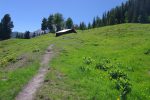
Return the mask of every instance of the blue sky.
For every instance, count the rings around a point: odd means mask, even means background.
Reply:
[[[101,16],[104,12],[109,10],[114,7],[121,4],[121,3],[127,1],[125,0],[0,0],[0,19],[7,13],[9,13],[11,16],[14,23],[14,27],[13,31],[18,31],[23,32],[27,30],[32,31],[36,31],[34,30],[40,29],[42,17],[48,17],[50,14],[58,12],[63,14],[65,19],[69,17],[71,17],[73,20],[75,24],[79,24],[82,20],[83,21],[87,23],[92,21],[93,17],[98,15]]]

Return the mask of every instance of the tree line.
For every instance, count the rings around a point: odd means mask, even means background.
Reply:
[[[16,38],[25,39],[29,39],[33,36],[29,35],[32,33],[29,31],[24,32],[26,33],[21,33],[17,32],[16,34]]]
[[[150,0],[129,0],[124,3],[123,3],[119,6],[117,6],[106,12],[102,15],[102,17],[97,16],[93,18],[92,24],[90,21],[86,26],[85,22],[80,22],[80,23],[78,26],[77,24],[75,25],[72,24],[74,28],[81,30],[91,29],[92,28],[103,27],[103,26],[119,24],[126,23],[150,23]],[[53,30],[54,24],[55,21],[51,20],[49,25],[52,26],[47,29]],[[59,29],[67,28],[60,25],[62,28]],[[51,17],[47,18],[53,19],[52,15]],[[65,24],[65,23],[63,24],[64,26]],[[71,27],[66,27],[69,28]],[[59,30],[55,30],[58,31],[59,31]],[[66,23],[67,21],[68,21],[67,19]],[[55,28],[57,29],[57,27]],[[54,30],[53,32],[55,32]],[[44,22],[44,19],[43,20]]]
[[[73,21],[70,17],[66,19],[68,20],[65,21],[63,15],[60,13],[57,13],[49,15],[49,17],[47,18],[43,18],[41,26],[41,29],[44,31],[48,29],[51,33],[53,33],[61,30],[65,28],[69,29],[74,27]]]
[[[53,33],[61,30],[66,28],[67,29],[75,28],[76,29],[83,30],[100,27],[110,25],[112,25],[124,23],[150,23],[150,0],[129,0],[124,3],[123,3],[119,6],[117,6],[106,12],[101,16],[103,17],[96,16],[98,17],[94,17],[92,23],[88,23],[88,25],[87,25],[83,22],[82,22],[78,25],[73,22],[72,18],[67,18],[67,20],[64,20],[64,18],[62,14],[58,13],[52,14],[47,17],[49,18],[44,18],[42,19],[41,28],[44,32],[45,34],[47,29],[49,32]],[[12,30],[14,26],[10,16],[9,14],[5,14],[0,23],[0,40],[2,40],[9,39],[11,36]],[[17,34],[16,37],[19,38],[28,38],[28,33],[30,37],[33,37],[37,36],[39,34],[34,34],[31,36],[30,32],[28,31],[23,34]]]
[[[93,22],[88,24],[88,28],[86,29],[97,28],[95,27],[100,27],[108,25],[112,25],[124,23],[150,23],[150,0],[130,0],[126,1],[127,2],[121,4],[121,6],[116,6],[118,7],[113,8],[109,11],[105,12],[102,16],[103,17],[99,17],[99,16],[93,18]]]
[[[44,31],[40,32],[33,32],[27,31],[23,33],[21,33],[17,32],[16,35],[15,39],[16,38],[24,39],[28,39],[32,38],[46,34],[48,34],[48,32],[42,32]]]

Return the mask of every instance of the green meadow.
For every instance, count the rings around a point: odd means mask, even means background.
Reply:
[[[150,24],[121,24],[117,25],[109,26],[98,28],[82,31],[77,31],[77,33],[70,34],[57,37],[53,34],[49,34],[30,39],[13,39],[2,41],[0,43],[0,100],[12,100],[29,80],[36,74],[40,65],[40,61],[43,54],[47,47],[52,44],[54,45],[53,51],[55,56],[49,63],[50,68],[50,72],[46,76],[43,86],[37,91],[35,100],[118,100],[122,99],[135,100],[150,100],[150,35]]]
[[[51,43],[53,36],[49,35],[44,35],[46,36],[43,36],[31,39],[11,39],[3,41],[0,41],[0,100],[13,100],[18,93],[20,92],[24,85],[28,83],[28,82],[37,72],[40,66],[40,61],[45,50]]]

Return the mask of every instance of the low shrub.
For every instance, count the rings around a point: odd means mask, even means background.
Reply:
[[[14,63],[16,60],[16,56],[14,55],[11,55],[7,56],[1,59],[0,62],[0,67],[4,67],[7,66],[8,63]]]
[[[127,100],[127,94],[129,94],[130,93],[132,89],[131,86],[132,86],[128,79],[120,78],[116,81],[116,86],[117,90],[121,91],[120,98],[121,96],[121,100]]]
[[[41,51],[38,49],[36,49],[31,52],[35,53]]]
[[[115,70],[111,70],[109,73],[109,74],[112,80],[113,79],[119,79],[120,78],[127,79],[127,74],[126,74],[122,71],[118,69],[113,69]]]
[[[110,60],[108,59],[103,59],[98,63],[96,64],[92,62],[96,61],[94,60],[89,57],[85,57],[83,58],[84,64],[84,65],[80,67],[81,71],[83,72],[87,72],[92,70],[96,68],[97,69],[105,71],[107,71],[109,75],[111,80],[115,81],[115,87],[119,92],[120,90],[120,96],[121,100],[127,100],[127,94],[129,94],[130,93],[132,89],[131,86],[132,86],[131,83],[130,83],[126,73],[123,71],[119,69],[125,67],[120,63],[115,64],[111,64]],[[133,71],[132,67],[130,67],[132,71]],[[94,65],[95,67],[95,68],[93,67]]]
[[[110,68],[105,65],[106,64],[99,63],[97,64],[96,65],[96,69],[100,69],[101,70],[106,71]]]
[[[127,74],[126,74],[122,71],[118,69],[115,69],[111,71],[110,70],[109,74],[112,80],[113,78],[115,80],[116,88],[116,89],[120,91],[120,96],[121,100],[127,100],[127,93],[128,95],[131,91],[131,86],[132,86],[130,82],[129,81],[128,76],[127,78]]]
[[[15,56],[14,55],[10,55],[6,57],[7,61],[10,62],[15,62],[16,60]]]
[[[99,46],[99,44],[97,43],[95,43],[91,45],[95,46]]]
[[[90,66],[86,66],[82,65],[84,66],[80,66],[80,68],[82,72],[86,72],[91,71],[92,68]]]
[[[150,49],[149,49],[145,52],[143,53],[146,55],[150,54]]]
[[[103,59],[102,61],[105,63],[109,64],[110,63],[111,63],[110,59]]]
[[[96,69],[101,69],[99,70],[107,71],[111,68],[114,67],[110,64],[110,60],[108,59],[104,59],[102,60],[101,61],[101,62],[96,64]]]
[[[85,64],[89,65],[93,63],[95,61],[90,57],[84,57],[83,60],[84,64]]]
[[[7,65],[8,63],[7,59],[1,59],[0,62],[0,67],[3,67]]]
[[[95,66],[95,62],[94,64],[95,59],[94,61],[91,57],[84,57],[83,60],[83,65],[80,66],[80,70],[83,72],[87,72],[95,69],[93,66]]]
[[[127,71],[134,72],[134,69],[131,67],[126,67],[127,69]]]

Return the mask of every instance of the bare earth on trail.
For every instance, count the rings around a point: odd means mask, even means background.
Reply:
[[[41,64],[41,69],[40,67],[38,74],[37,72],[37,76],[36,74],[23,89],[18,95],[16,98],[16,100],[33,100],[34,98],[34,96],[37,90],[42,84],[44,80],[45,76],[48,71],[48,64],[51,59],[53,55],[52,50],[52,46],[54,45],[50,45],[46,51],[42,59]]]

